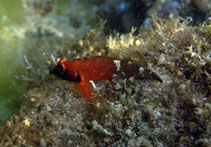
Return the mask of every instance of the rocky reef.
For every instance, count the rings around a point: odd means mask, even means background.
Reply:
[[[211,143],[210,137],[211,123],[211,119],[210,115],[211,111],[210,97],[211,87],[211,61],[210,57],[211,51],[211,19],[198,26],[191,26],[191,19],[174,18],[162,19],[155,17],[151,17],[150,22],[151,26],[146,28],[142,27],[139,29],[132,28],[131,32],[126,34],[121,35],[117,33],[107,36],[103,32],[105,22],[101,21],[100,25],[92,30],[85,36],[77,40],[73,39],[63,45],[62,49],[52,52],[46,60],[46,65],[36,67],[36,74],[43,75],[41,82],[38,82],[27,92],[25,100],[22,104],[20,112],[16,115],[1,128],[0,142],[0,146],[74,146],[78,145],[83,146],[144,146],[148,147],[155,146],[209,146]],[[114,57],[119,59],[132,61],[143,67],[148,69],[154,72],[161,77],[163,83],[151,80],[136,80],[132,77],[129,79],[115,79],[111,82],[107,81],[96,82],[95,94],[99,99],[99,103],[91,103],[78,94],[74,93],[74,88],[72,83],[58,79],[52,76],[47,73],[48,69],[52,67],[55,62],[62,58],[70,59],[74,59],[95,56],[103,56]]]

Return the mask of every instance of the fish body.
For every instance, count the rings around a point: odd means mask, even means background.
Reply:
[[[133,63],[129,61],[124,61],[112,58],[106,57],[95,57],[91,58],[88,58],[72,60],[67,60],[63,59],[58,62],[54,69],[50,70],[50,74],[53,74],[58,77],[64,80],[66,80],[70,82],[74,82],[75,91],[81,93],[84,97],[90,101],[92,101],[91,96],[92,98],[93,92],[93,91],[89,83],[91,81],[95,82],[103,80],[111,80],[115,77],[124,79],[127,78],[133,77],[136,79],[153,79],[162,82],[162,81],[159,76],[149,70],[139,66],[135,63]]]

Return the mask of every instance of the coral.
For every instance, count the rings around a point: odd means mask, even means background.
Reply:
[[[136,36],[134,28],[130,33],[122,35],[116,34],[107,37],[102,32],[104,24],[103,22],[99,28],[92,29],[89,34],[79,40],[64,45],[63,49],[53,54],[54,60],[65,57],[70,58],[81,58],[87,56],[104,56],[115,57],[120,59],[131,60],[142,66],[151,70],[157,74],[162,78],[163,83],[150,80],[144,80],[140,81],[136,80],[132,77],[128,80],[124,79],[114,79],[112,82],[104,81],[96,83],[96,94],[101,100],[96,104],[90,103],[75,93],[72,83],[60,80],[47,74],[44,77],[46,78],[37,87],[30,90],[27,95],[27,100],[23,103],[19,114],[18,114],[2,128],[1,135],[0,146],[57,146],[61,145],[68,146],[132,146],[207,146],[211,143],[210,136],[211,125],[210,89],[210,71],[211,25],[209,20],[197,27],[190,26],[191,19],[174,19],[170,17],[167,21],[153,17],[151,18],[152,26],[146,30],[143,28],[137,29],[138,33]]]

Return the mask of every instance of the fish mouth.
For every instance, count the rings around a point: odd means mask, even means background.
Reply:
[[[64,72],[63,67],[62,65],[58,64],[58,65],[49,71],[49,73],[57,76],[62,75],[63,75]]]
[[[63,80],[68,80],[66,81],[80,83],[82,81],[81,76],[82,75],[78,74],[75,76],[70,75],[69,76],[68,71],[62,71],[62,72],[57,69],[58,68],[54,68],[50,70],[49,71],[50,75],[53,75]]]
[[[52,70],[49,70],[50,75],[55,74],[55,69],[50,69]]]

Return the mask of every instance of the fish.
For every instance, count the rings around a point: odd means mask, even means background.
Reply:
[[[94,92],[90,85],[90,81],[92,82],[96,82],[104,80],[110,80],[110,81],[115,78],[127,79],[131,77],[135,77],[133,78],[138,80],[145,79],[149,79],[156,80],[160,82],[162,82],[162,80],[158,75],[153,72],[152,71],[140,66],[134,62],[122,60],[117,59],[108,57],[89,57],[91,58],[87,58],[71,60],[61,59],[54,68],[50,70],[50,74],[52,74],[61,79],[64,80],[75,83],[74,84],[74,88],[77,93],[79,93],[89,101],[93,101],[93,98]]]

